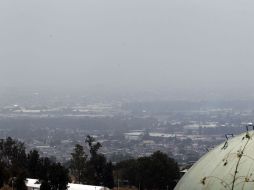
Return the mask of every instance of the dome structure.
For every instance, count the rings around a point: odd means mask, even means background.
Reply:
[[[212,150],[205,155],[191,167],[189,171],[184,175],[175,188],[175,190],[254,190],[254,131],[248,131],[238,136],[228,139],[223,143]]]

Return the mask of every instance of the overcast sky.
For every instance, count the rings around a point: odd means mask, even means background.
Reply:
[[[135,90],[156,90],[160,88],[175,88],[187,91],[191,89],[198,91],[204,89],[221,92],[231,89],[235,91],[254,87],[254,2],[250,0],[155,0],[4,0],[0,0],[0,86],[45,86],[85,88],[97,86],[104,86],[109,89],[127,88]]]

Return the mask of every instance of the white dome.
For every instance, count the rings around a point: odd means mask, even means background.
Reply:
[[[242,134],[229,140],[222,144],[218,146],[205,155],[191,167],[191,169],[184,175],[175,188],[175,190],[202,190],[206,189],[213,190],[253,190],[254,188],[254,131],[250,131]]]

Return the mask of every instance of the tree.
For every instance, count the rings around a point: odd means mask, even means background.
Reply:
[[[49,169],[48,178],[48,182],[51,190],[66,190],[69,181],[68,170],[65,168],[59,163],[52,163]]]
[[[40,165],[41,167],[39,169],[39,180],[41,183],[41,189],[60,190],[65,190],[67,189],[67,185],[69,181],[69,175],[68,169],[67,169],[59,163],[52,162],[49,158],[45,157],[47,158],[40,158]]]
[[[26,167],[27,159],[24,144],[9,137],[7,139],[3,140],[1,140],[0,145],[0,186],[1,186],[9,182],[11,183],[10,185],[14,187],[18,190],[22,190],[26,188],[25,184],[26,174]]]
[[[137,159],[133,159],[121,162],[117,164],[116,169],[119,171],[121,180],[128,180],[130,184],[135,186],[140,189],[168,189],[170,190],[174,188],[176,184],[176,182],[179,178],[179,169],[177,163],[171,158],[170,158],[165,154],[159,151],[158,151],[147,157],[141,157]]]
[[[24,143],[14,140],[10,137],[9,136],[6,140],[2,141],[1,140],[0,147],[1,152],[0,156],[1,160],[5,162],[6,166],[15,165],[19,166],[20,167],[24,167],[26,164],[26,155]]]
[[[70,165],[70,169],[73,176],[74,176],[78,183],[82,183],[80,182],[84,181],[85,168],[86,166],[87,155],[85,154],[83,146],[82,146],[78,144],[75,147],[74,151],[75,152],[71,153],[72,157]]]
[[[50,190],[51,188],[48,182],[48,181],[43,180],[41,183],[40,190]]]
[[[32,150],[32,152],[31,150],[27,156],[27,168],[29,173],[29,177],[32,178],[38,178],[40,174],[38,173],[40,169],[41,166],[42,168],[40,161],[40,156],[37,150]]]
[[[94,138],[88,135],[85,142],[89,145],[88,146],[90,154],[90,158],[87,162],[86,167],[86,182],[92,185],[102,185],[111,188],[114,186],[113,179],[113,174],[112,165],[111,163],[107,163],[106,157],[102,154],[98,153],[99,149],[100,149],[101,145],[98,141],[97,143]]]
[[[99,154],[91,156],[90,160],[87,162],[87,166],[86,177],[88,183],[94,185],[104,185],[103,182],[105,180],[103,180],[106,167],[106,159],[103,155]]]
[[[138,172],[137,167],[137,160],[135,159],[128,159],[130,160],[125,160],[120,162],[116,164],[115,168],[117,180],[121,179],[122,180],[128,180],[129,187],[130,186],[134,186],[132,185],[138,184],[136,177],[137,176],[136,173]]]
[[[98,150],[100,149],[102,145],[98,142],[96,142],[94,138],[88,135],[86,138],[85,142],[87,143],[89,147],[89,151],[91,155],[91,157],[96,156],[98,154]]]
[[[153,173],[152,177],[154,177],[151,179],[157,183],[154,183],[155,186],[160,189],[172,189],[175,187],[176,183],[180,176],[179,173],[179,169],[178,165],[175,161],[175,160],[169,157],[165,154],[159,151],[153,153],[150,158],[151,158],[151,165],[150,169],[151,169]]]
[[[43,184],[41,189],[60,190],[67,190],[67,185],[69,181],[68,170],[59,163],[52,162],[49,158],[40,158],[38,151],[34,150],[26,154],[24,144],[9,137],[5,140],[0,141],[0,187],[7,183],[12,187],[18,190],[26,190],[27,188],[25,182],[27,176],[39,179]]]
[[[8,176],[4,163],[0,162],[0,188],[2,188],[6,182],[8,178]]]
[[[20,172],[15,179],[14,185],[16,190],[27,190],[26,184],[25,183],[26,179],[26,175],[24,171],[20,171]]]
[[[152,164],[150,158],[148,157],[140,157],[142,158],[138,158],[137,163],[136,177],[135,186],[140,188],[141,189],[151,188],[152,189],[154,183],[157,183],[151,179],[154,174],[152,168]]]
[[[106,166],[104,170],[103,179],[103,185],[111,189],[114,187],[114,183],[113,170],[113,166],[111,162],[107,162],[109,163],[106,163]]]

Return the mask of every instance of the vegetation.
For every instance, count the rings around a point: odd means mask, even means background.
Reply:
[[[104,155],[97,153],[102,144],[94,141],[96,140],[92,137],[87,135],[86,141],[89,151],[89,160],[88,158],[88,154],[85,153],[83,146],[77,144],[75,147],[70,164],[70,168],[65,167],[61,164],[53,161],[46,157],[40,157],[40,156],[37,150],[32,150],[27,155],[24,144],[9,137],[7,139],[0,142],[0,189],[6,185],[8,185],[17,190],[25,190],[26,188],[25,182],[26,178],[33,178],[38,179],[41,183],[41,189],[54,190],[65,190],[69,181],[69,169],[71,174],[73,175],[78,183],[93,185],[102,185],[111,188],[114,186],[113,171],[112,163],[107,161]]]
[[[118,181],[127,181],[129,186],[134,186],[142,190],[145,189],[149,190],[152,189],[173,189],[179,177],[179,169],[177,163],[162,152],[156,152],[148,157],[141,157],[137,159],[131,159],[119,162],[114,168],[111,162],[108,162],[105,156],[99,152],[101,145],[100,143],[95,141],[94,137],[89,136],[85,139],[86,147],[77,144],[74,149],[71,155],[72,157],[68,168],[59,163],[53,161],[46,157],[40,157],[38,151],[33,150],[26,154],[26,152],[24,144],[9,137],[7,139],[0,141],[0,188],[7,189],[23,190],[27,189],[25,183],[26,178],[34,178],[40,181],[42,190],[66,190],[69,181],[69,176],[72,176],[76,182],[84,184],[104,186],[110,188],[114,188],[114,180],[113,173],[115,173]],[[89,149],[86,153],[85,149]]]
[[[75,147],[74,152],[71,154],[72,156],[70,168],[71,172],[75,178],[76,180],[76,182],[80,183],[84,181],[86,169],[85,170],[87,163],[86,164],[87,159],[87,155],[85,154],[83,146],[82,146],[78,144]]]
[[[94,138],[88,135],[85,141],[87,143],[89,151],[89,158],[88,160],[88,156],[84,151],[84,147],[80,145],[77,144],[72,154],[71,165],[71,171],[77,182],[85,184],[96,185],[100,185],[105,186],[109,188],[113,188],[114,186],[113,171],[113,167],[111,162],[107,162],[105,156],[99,153],[98,152],[101,146],[100,142],[95,142]]]
[[[69,180],[68,174],[68,170],[59,163],[53,162],[47,158],[41,158],[36,150],[34,150],[26,154],[24,144],[9,137],[7,139],[0,142],[0,188],[4,187],[5,185],[9,185],[12,189],[21,190],[27,190],[25,183],[26,178],[36,178],[42,181],[48,185],[46,189],[55,190],[63,190],[67,189],[67,185]]]
[[[174,160],[170,158],[165,154],[159,151],[158,151],[147,157],[141,157],[137,159],[132,159],[120,162],[116,166],[117,177],[122,181],[128,181],[128,186],[134,186],[140,189],[166,189],[170,190],[174,188],[180,176],[179,173],[179,169],[177,164]]]

